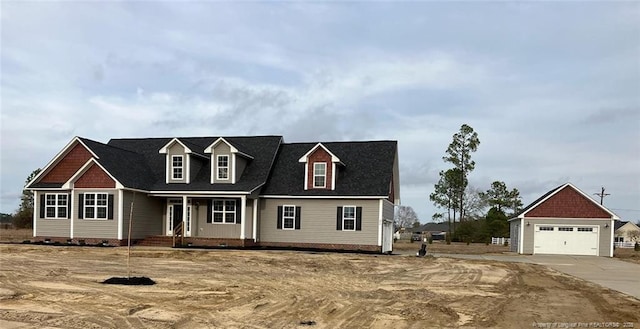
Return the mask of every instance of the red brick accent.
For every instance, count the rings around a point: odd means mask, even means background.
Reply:
[[[115,188],[115,181],[105,172],[99,166],[94,164],[74,183],[74,188]]]
[[[110,239],[96,238],[78,238],[70,239],[67,237],[56,237],[40,236],[36,236],[31,240],[37,242],[43,242],[48,239],[52,243],[79,245],[81,240],[85,245],[97,245],[102,244],[105,240],[109,246],[123,246],[127,245],[127,240]],[[134,244],[135,240],[131,242]]]
[[[332,189],[332,177],[333,173],[332,171],[332,167],[331,155],[327,152],[321,147],[318,147],[314,152],[309,155],[307,159],[308,172],[307,183],[308,181],[307,189],[320,189],[318,188],[314,188],[314,163],[320,162],[322,163],[326,163],[326,189]]]
[[[567,218],[611,218],[611,215],[599,207],[594,200],[586,197],[570,186],[569,185],[545,201],[525,214],[526,217],[544,217]]]
[[[352,251],[362,251],[377,252],[381,252],[382,250],[380,246],[372,245],[343,244],[335,244],[313,243],[299,243],[277,242],[259,242],[258,245],[262,247],[292,248],[311,249],[339,250]]]
[[[65,183],[74,174],[92,157],[89,151],[81,144],[77,143],[62,159],[39,181],[43,183]]]

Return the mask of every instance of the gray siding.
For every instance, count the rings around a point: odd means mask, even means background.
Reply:
[[[510,251],[513,252],[518,252],[519,240],[519,227],[521,220],[517,219],[510,222],[510,240],[511,242],[510,247]]]
[[[73,200],[74,200],[72,209],[74,230],[74,238],[93,238],[114,239],[118,238],[118,190],[92,189],[83,189],[81,190],[75,190],[73,194]],[[90,193],[95,192],[113,194],[113,207],[114,218],[110,220],[108,219],[78,219],[78,202],[80,193]]]
[[[523,240],[519,243],[523,243],[523,254],[533,254],[534,250],[534,240],[535,224],[548,224],[571,225],[599,225],[599,256],[609,256],[611,246],[613,242],[611,239],[611,227],[605,228],[605,225],[611,225],[611,219],[559,219],[524,218],[523,223],[529,222],[530,226],[524,225]]]
[[[166,169],[168,173],[169,183],[182,183],[186,182],[186,178],[189,173],[187,170],[187,156],[184,149],[181,144],[176,142],[169,148],[168,153],[169,160],[168,162],[168,166]],[[172,170],[172,156],[179,155],[183,156],[183,180],[174,180]]]
[[[41,192],[39,191],[34,193],[34,212],[37,216],[36,221],[35,232],[34,232],[36,236],[56,237],[70,237],[70,227],[71,219],[46,219],[40,217],[40,195],[47,193],[43,191]],[[72,201],[71,208],[75,207],[76,203]]]
[[[261,242],[284,242],[338,244],[378,245],[379,217],[379,200],[310,199],[263,199],[260,203],[260,214],[259,229]],[[336,207],[345,205],[362,207],[362,231],[336,231]],[[301,230],[285,230],[277,229],[277,207],[282,205],[293,205],[301,207]]]
[[[225,142],[221,142],[213,149],[214,153],[211,160],[213,164],[213,169],[212,173],[214,181],[214,183],[231,183],[231,172],[233,164],[229,146]],[[228,173],[228,180],[218,180],[218,163],[217,163],[219,155],[228,155],[229,159],[228,166],[229,166]]]
[[[235,161],[236,161],[235,165],[236,175],[236,182],[240,181],[241,176],[243,172],[246,167],[247,163],[246,159],[241,156],[235,156]]]
[[[253,208],[252,206],[254,201],[256,200],[248,199],[246,201],[246,206],[244,210],[244,216],[245,216],[244,220],[243,225],[245,225],[245,238],[249,239],[252,238],[253,234],[252,230],[253,228]]]
[[[383,219],[394,220],[394,204],[390,202],[387,200],[386,199],[383,203]]]
[[[241,224],[208,223],[207,222],[207,213],[209,211],[207,204],[207,199],[198,199],[199,205],[198,209],[193,209],[192,232],[191,237],[219,238],[240,239],[241,225],[246,225],[246,220]],[[250,237],[249,231],[246,231],[247,237]],[[247,212],[247,209],[243,210]]]
[[[135,192],[127,191],[123,191],[123,232],[122,236],[125,240],[128,236],[129,222],[131,205],[132,199],[134,203],[133,209],[132,234],[131,238],[136,239],[154,235],[162,235],[163,231],[163,215],[164,199],[150,197],[143,193],[135,193],[135,200],[133,197]]]

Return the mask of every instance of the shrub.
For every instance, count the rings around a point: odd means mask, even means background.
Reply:
[[[640,244],[639,242],[635,242],[634,249],[636,251],[640,251]]]

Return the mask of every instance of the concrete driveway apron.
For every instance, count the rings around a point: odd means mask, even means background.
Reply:
[[[474,255],[450,254],[432,254],[436,257],[446,257],[466,259],[472,259],[491,260],[507,262],[519,262],[543,265],[572,276],[577,277],[640,299],[640,264],[636,264],[622,261],[613,258],[589,256],[547,255]]]

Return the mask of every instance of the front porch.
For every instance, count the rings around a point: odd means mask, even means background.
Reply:
[[[197,241],[201,244],[206,246],[221,245],[246,246],[248,241],[255,242],[257,237],[256,227],[257,223],[258,203],[255,199],[251,199],[244,195],[227,195],[195,196],[183,195],[181,196],[155,196],[163,199],[162,234],[159,238],[164,237],[172,239],[172,246],[174,237],[180,239],[179,245],[188,238],[192,243]]]

